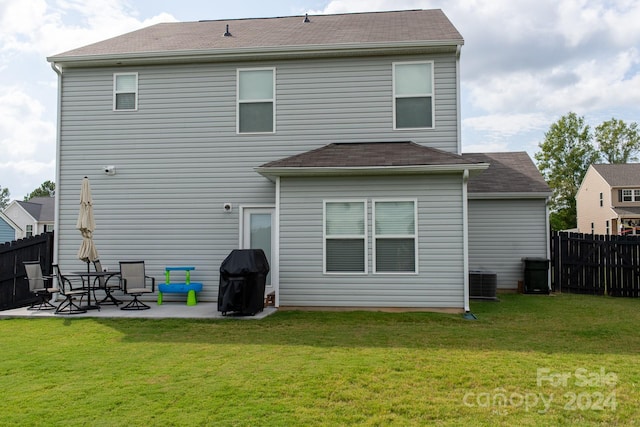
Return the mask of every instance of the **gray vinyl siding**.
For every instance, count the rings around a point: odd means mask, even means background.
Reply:
[[[482,270],[496,273],[498,289],[513,290],[517,289],[518,281],[523,280],[523,257],[536,257],[547,258],[547,251],[548,239],[546,225],[545,199],[524,199],[520,200],[469,200],[469,264],[470,270]]]
[[[75,69],[64,69],[62,81],[59,176],[57,192],[60,201],[58,260],[63,269],[72,270],[82,266],[75,256],[82,239],[75,228],[81,179],[85,176],[91,179],[97,228],[93,235],[104,266],[115,269],[119,260],[145,259],[149,272],[161,282],[165,265],[195,265],[192,280],[204,282],[203,300],[214,300],[217,295],[219,266],[229,252],[239,246],[239,205],[274,205],[275,185],[255,172],[254,168],[267,162],[337,142],[413,141],[452,152],[457,150],[455,55],[437,55],[230,63]],[[392,131],[392,61],[433,60],[435,68],[435,130]],[[276,67],[276,132],[272,134],[236,135],[236,69],[254,67]],[[113,111],[113,75],[117,73],[138,72],[138,111]],[[116,176],[106,176],[102,170],[105,165],[115,165]],[[227,202],[234,204],[233,212],[225,213],[221,207]]]
[[[282,178],[280,208],[280,306],[404,307],[463,308],[463,279],[462,180],[461,175],[432,176],[324,178]],[[418,199],[418,274],[374,274],[372,262],[372,199]],[[323,200],[358,199],[367,199],[368,274],[323,274]]]

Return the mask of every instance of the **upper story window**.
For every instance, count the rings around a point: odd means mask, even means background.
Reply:
[[[260,68],[258,69],[239,69],[237,77],[237,133],[271,133],[275,132],[275,68]]]
[[[324,201],[324,272],[329,273],[366,273],[367,244],[366,227],[366,201],[343,201]]]
[[[601,191],[599,194],[599,203],[600,207],[603,207],[603,194]]]
[[[374,273],[417,273],[417,267],[417,218],[416,200],[400,200],[398,201],[373,201],[373,223]]]
[[[33,225],[26,225],[26,237],[33,237]]]
[[[137,106],[138,98],[137,94],[138,90],[138,77],[137,73],[116,73],[114,76],[114,88],[113,109],[116,111],[133,111],[137,110]]]
[[[622,189],[620,195],[620,201],[623,202],[640,202],[640,189]]]
[[[433,62],[429,61],[421,62],[406,62],[393,64],[394,129],[408,129],[433,128],[434,119],[433,96],[434,92],[433,83]]]
[[[50,232],[54,231],[54,224],[45,224],[44,229],[45,232]]]

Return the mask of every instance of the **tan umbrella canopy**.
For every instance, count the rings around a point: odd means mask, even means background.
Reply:
[[[99,256],[97,250],[93,241],[92,234],[96,227],[93,212],[93,205],[90,184],[88,178],[84,177],[81,188],[79,213],[76,227],[82,234],[83,240],[77,255],[77,258],[88,263],[98,260]]]

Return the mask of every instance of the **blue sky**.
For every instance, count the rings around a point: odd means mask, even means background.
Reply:
[[[22,199],[46,180],[55,181],[55,158],[57,79],[46,60],[48,56],[160,22],[259,17],[410,9],[442,9],[465,38],[461,62],[462,108],[462,144],[464,152],[493,151],[526,151],[533,156],[550,125],[569,110],[583,115],[593,127],[613,117],[630,122],[640,122],[640,24],[640,3],[636,0],[390,0],[245,0],[239,1],[189,0],[0,0],[0,187],[8,187],[12,199]]]

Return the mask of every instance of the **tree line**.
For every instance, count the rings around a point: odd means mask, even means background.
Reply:
[[[615,118],[605,121],[593,129],[585,122],[584,116],[578,116],[575,112],[570,112],[551,125],[545,136],[544,141],[539,144],[540,151],[534,155],[538,168],[553,192],[550,204],[550,221],[552,229],[559,230],[575,228],[577,223],[576,204],[575,196],[590,164],[604,163],[615,164],[637,162],[640,149],[640,132],[635,122],[629,124]]]
[[[39,187],[34,190],[28,195],[24,197],[24,201],[27,201],[35,197],[53,197],[55,194],[55,184],[51,181],[47,180]],[[0,210],[6,208],[9,203],[10,199],[10,193],[8,188],[5,188],[0,185]]]

